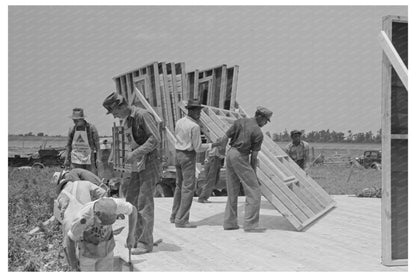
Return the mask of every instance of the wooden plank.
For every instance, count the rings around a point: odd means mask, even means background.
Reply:
[[[230,103],[230,110],[233,111],[235,110],[236,103],[237,85],[238,78],[239,66],[235,65],[237,66],[234,66],[233,76],[232,83],[232,87]]]
[[[154,107],[155,105],[154,106],[156,95],[156,91],[155,91],[159,84],[155,82],[158,71],[157,71],[154,70],[156,66],[156,70],[157,70],[157,62],[156,62],[151,65],[147,66],[146,69],[147,75],[149,79],[149,86],[150,90],[147,93],[149,101],[148,101],[151,106]],[[153,85],[153,81],[154,83],[154,88]]]
[[[163,77],[164,84],[163,88],[161,92],[164,96],[166,103],[167,112],[166,125],[172,133],[174,130],[175,123],[173,119],[173,115],[172,104],[169,91],[168,89],[167,72],[166,64],[162,61],[162,71],[164,78]]]
[[[136,68],[135,69],[129,70],[123,73],[118,74],[113,77],[113,79],[118,78],[127,74],[132,73],[134,75],[135,75],[134,73],[140,69]],[[154,63],[158,63],[156,62],[152,62],[147,64],[142,67],[141,66],[141,70],[143,68],[145,68],[154,64]]]
[[[156,107],[160,109],[162,117],[164,114],[164,113],[162,105],[162,95],[160,92],[160,81],[159,77],[160,73],[159,70],[158,63],[154,63],[153,65],[153,69],[155,73],[154,75],[155,81],[155,85],[156,103]]]
[[[408,91],[408,71],[406,66],[402,60],[394,47],[392,43],[384,31],[381,31],[378,37],[379,38],[379,42],[389,60],[399,77],[406,88]]]
[[[187,84],[186,74],[185,67],[185,63],[182,62],[178,64],[180,64],[181,71],[180,75],[181,74],[182,92],[182,97],[179,102],[186,100],[186,102],[189,98],[189,94]]]

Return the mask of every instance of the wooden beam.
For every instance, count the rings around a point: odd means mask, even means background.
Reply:
[[[237,88],[238,74],[239,70],[239,66],[235,65],[237,66],[234,66],[233,74],[232,87],[231,93],[230,106],[230,110],[233,111],[235,110],[236,98]]]
[[[219,108],[224,109],[224,103],[226,98],[227,80],[227,66],[223,64],[222,69],[220,89],[219,102]]]
[[[381,31],[378,37],[379,39],[380,44],[384,52],[388,58],[393,67],[397,73],[403,84],[406,88],[408,91],[408,71],[406,66],[400,57],[392,43],[384,31]]]

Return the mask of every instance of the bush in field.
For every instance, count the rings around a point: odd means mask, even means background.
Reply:
[[[9,168],[8,175],[9,185],[8,198],[8,265],[9,271],[64,271],[68,270],[62,248],[61,244],[62,240],[62,233],[58,224],[55,222],[43,228],[41,223],[52,217],[53,212],[53,201],[56,197],[55,188],[49,181],[53,173],[60,170],[59,168],[47,168],[39,170],[35,169],[25,169]],[[37,226],[41,226],[41,231],[32,236],[28,236],[27,233]]]

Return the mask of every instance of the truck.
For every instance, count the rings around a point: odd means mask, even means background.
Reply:
[[[175,63],[159,62],[153,62],[126,72],[114,77],[116,92],[124,96],[130,105],[141,107],[150,111],[154,114],[159,127],[161,138],[162,175],[155,189],[155,197],[169,197],[173,196],[176,183],[175,154],[174,141],[175,143],[174,131],[176,121],[185,115],[179,106],[189,99],[199,100],[202,105],[214,107],[226,110],[235,111],[239,106],[236,100],[238,73],[239,69],[238,65],[228,67],[224,64],[203,70],[195,70],[186,72],[184,62]],[[127,183],[130,170],[129,164],[125,163],[126,141],[121,121],[113,123],[112,134],[112,158],[115,173]],[[197,178],[197,194],[201,185],[205,182],[204,165],[205,153],[197,153],[197,169],[195,173]],[[214,195],[222,195],[226,194],[225,185],[225,169],[222,167],[220,181],[214,191]],[[200,126],[203,143],[209,140],[204,134],[209,131]]]
[[[356,161],[365,168],[381,169],[381,162],[382,152],[379,150],[366,150],[362,155],[356,158]]]
[[[49,166],[58,166],[63,167],[64,162],[65,158],[64,156],[65,148],[53,148],[42,148],[38,150],[38,152],[25,155],[15,155],[11,157],[8,157],[8,166],[13,167],[29,166],[33,168],[43,168]]]

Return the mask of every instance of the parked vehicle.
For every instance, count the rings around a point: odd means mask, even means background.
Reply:
[[[64,156],[65,150],[64,148],[44,148],[33,154],[23,155],[17,155],[8,158],[8,166],[14,167],[29,166],[36,168],[43,168],[47,166],[59,166],[63,167],[64,162],[65,158]]]
[[[365,168],[369,168],[380,169],[381,167],[381,162],[382,152],[378,150],[365,150],[362,156],[356,158],[356,161]]]

